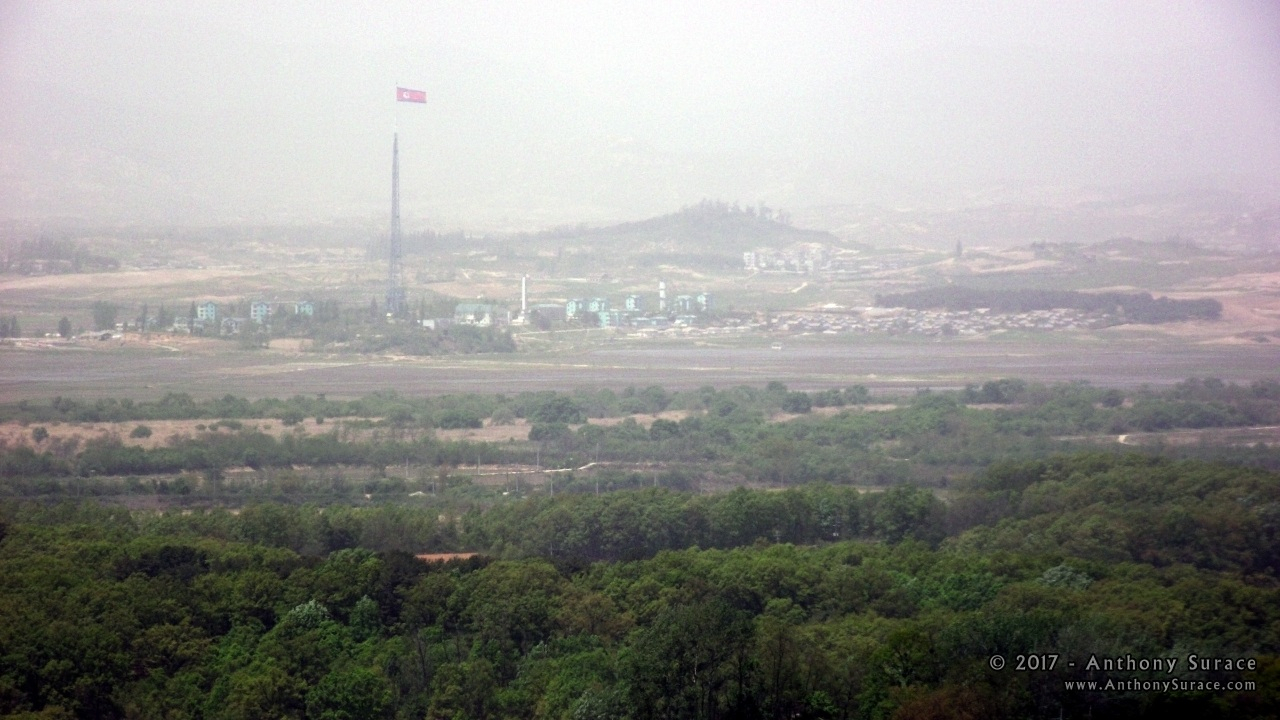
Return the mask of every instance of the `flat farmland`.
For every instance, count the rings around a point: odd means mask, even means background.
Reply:
[[[1051,383],[1081,380],[1102,386],[1170,385],[1190,377],[1213,377],[1239,382],[1280,376],[1280,352],[1271,344],[1189,344],[1160,336],[1120,338],[1087,337],[933,341],[811,338],[787,338],[782,350],[771,350],[764,338],[717,346],[688,342],[615,342],[577,351],[421,358],[285,352],[133,347],[113,348],[27,348],[0,345],[0,402],[47,399],[54,396],[155,398],[174,391],[207,398],[228,393],[251,397],[279,397],[322,393],[335,398],[357,397],[379,391],[395,391],[416,396],[472,392],[489,393],[658,385],[673,389],[745,384],[758,386],[774,380],[805,390],[861,384],[880,391],[954,387],[1004,376]]]
[[[0,316],[21,317],[25,337],[13,344],[0,343],[0,403],[57,396],[155,398],[174,391],[199,396],[282,397],[323,393],[336,398],[358,397],[381,390],[423,395],[659,385],[672,389],[778,382],[806,390],[861,384],[881,392],[956,387],[1005,376],[1043,382],[1085,381],[1104,386],[1169,385],[1194,376],[1241,382],[1280,377],[1280,274],[1274,256],[1208,257],[1195,265],[1164,264],[1156,246],[1140,245],[1157,259],[1106,254],[1085,273],[1052,276],[1072,287],[1130,292],[1153,286],[1180,298],[1212,297],[1223,304],[1221,320],[1041,333],[995,332],[985,336],[936,338],[880,335],[809,335],[773,334],[635,338],[600,330],[517,331],[518,354],[420,357],[309,352],[310,340],[274,338],[268,350],[242,350],[232,341],[153,333],[148,338],[131,332],[108,342],[68,343],[47,337],[65,315],[76,331],[93,327],[92,303],[103,300],[120,305],[120,321],[134,318],[144,305],[185,312],[193,301],[324,299],[359,308],[384,294],[385,265],[365,252],[370,230],[350,228],[326,235],[327,245],[233,232],[215,243],[197,239],[135,242],[88,240],[85,246],[136,261],[167,254],[198,265],[79,274],[0,277]],[[820,277],[735,271],[713,276],[694,269],[609,258],[606,266],[593,267],[586,256],[537,274],[531,285],[532,302],[563,302],[564,298],[654,293],[658,273],[678,292],[708,288],[724,306],[743,312],[789,308],[862,307],[880,292],[936,283],[941,278],[1000,275],[1002,287],[1038,287],[1049,280],[1034,252],[1024,249],[959,259],[927,252],[893,251],[908,260],[903,267],[869,274],[855,282],[827,281]],[[521,278],[535,260],[555,260],[550,244],[535,257],[509,257],[465,243],[406,258],[410,297],[440,294],[456,299],[485,297],[515,306]]]

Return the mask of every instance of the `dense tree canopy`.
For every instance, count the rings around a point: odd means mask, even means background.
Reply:
[[[1193,445],[1121,446],[1111,433],[1261,426],[1280,422],[1280,384],[1194,379],[1165,390],[1115,390],[999,379],[953,391],[875,398],[863,387],[800,393],[780,385],[672,392],[657,388],[493,396],[248,399],[169,395],[156,402],[55,400],[0,409],[36,425],[0,452],[0,649],[0,715],[21,717],[376,718],[742,718],[1091,717],[1272,717],[1280,698],[1280,479],[1275,449],[1203,440]],[[533,462],[571,463],[548,485],[471,483],[462,467]],[[86,415],[117,418],[131,437],[68,443],[47,429]],[[484,444],[440,438],[434,428],[471,426],[526,421],[530,439]],[[200,433],[151,444],[146,421],[176,417],[209,420]],[[333,417],[328,434],[266,433],[254,420]],[[1179,658],[1177,672],[1094,668],[1089,658]],[[1252,668],[1192,669],[1189,656],[1251,659]],[[479,553],[445,563],[418,560],[416,553]],[[1105,683],[1183,682],[1168,692]],[[1014,669],[1030,657],[1057,663],[1052,670]],[[1210,690],[1202,682],[1251,683]],[[127,510],[110,502],[169,509]],[[1098,684],[1068,691],[1067,681]]]
[[[74,504],[4,506],[0,543],[0,712],[91,717],[678,717],[908,718],[946,715],[1162,717],[1175,709],[1202,717],[1267,717],[1280,699],[1280,604],[1275,585],[1280,475],[1230,466],[1091,453],[999,466],[959,484],[947,506],[921,490],[868,494],[833,488],[701,496],[662,491],[542,498],[448,519],[401,506],[360,509],[256,505],[239,512],[145,513]],[[1063,681],[1167,681],[1168,672],[1088,670],[1090,657],[1181,657],[1180,681],[1252,682],[1251,688],[1222,691],[1063,690]],[[994,671],[988,658],[1055,654],[1063,664],[1044,672]],[[420,562],[405,552],[465,548],[483,551],[488,557],[443,565]],[[1185,665],[1189,655],[1254,659],[1256,670],[1192,670]]]

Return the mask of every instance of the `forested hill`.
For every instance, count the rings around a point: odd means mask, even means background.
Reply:
[[[762,247],[781,248],[797,243],[839,244],[839,240],[828,232],[796,228],[791,225],[789,213],[762,205],[743,207],[736,203],[706,200],[673,213],[644,220],[599,228],[579,228],[548,231],[539,237],[547,238],[605,242],[619,248],[621,240],[636,248],[649,245],[668,250],[694,249],[704,253],[711,252],[733,254]]]

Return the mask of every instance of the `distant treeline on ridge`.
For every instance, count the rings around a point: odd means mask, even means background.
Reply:
[[[901,307],[919,310],[941,308],[954,311],[988,308],[995,312],[1012,313],[1068,308],[1087,312],[1113,314],[1138,323],[1158,323],[1197,319],[1219,319],[1222,307],[1218,301],[1208,298],[1177,300],[1164,297],[1154,298],[1150,293],[1089,293],[1074,291],[1027,289],[989,290],[952,286],[921,289],[905,293],[875,296],[875,305],[882,307]]]

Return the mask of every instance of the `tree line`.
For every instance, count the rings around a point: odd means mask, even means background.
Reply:
[[[895,294],[875,295],[875,305],[882,307],[900,307],[921,310],[942,308],[953,311],[969,311],[984,308],[1001,313],[1021,313],[1040,310],[1075,309],[1083,312],[1109,315],[1122,322],[1153,324],[1191,320],[1216,320],[1221,316],[1222,303],[1210,298],[1179,300],[1163,297],[1155,298],[1149,293],[1085,292],[1036,289],[982,289],[949,285]]]
[[[671,392],[653,386],[642,390],[522,393],[514,396],[463,395],[414,399],[387,393],[350,401],[311,397],[250,400],[233,396],[198,401],[186,394],[170,394],[154,402],[53,400],[50,404],[20,403],[0,410],[33,425],[29,443],[0,448],[0,473],[10,494],[27,494],[49,485],[32,481],[42,477],[100,477],[192,472],[211,477],[226,469],[365,467],[378,471],[404,464],[445,471],[478,463],[566,468],[597,464],[578,478],[563,478],[562,490],[576,492],[587,486],[615,489],[648,485],[648,467],[657,468],[670,486],[691,487],[705,477],[721,483],[789,487],[810,482],[846,485],[879,486],[909,483],[939,485],[1002,460],[1030,460],[1087,443],[1115,443],[1116,434],[1172,430],[1280,425],[1280,383],[1265,380],[1241,386],[1212,379],[1193,379],[1164,390],[1115,390],[1076,384],[1044,386],[1006,378],[947,392],[922,392],[894,399],[894,408],[867,411],[859,407],[874,398],[862,387],[801,393],[776,382],[766,386]],[[149,450],[110,436],[82,443],[52,439],[42,422],[221,417]],[[1275,448],[1216,446],[1211,441],[1182,447],[1157,445],[1133,450],[1168,455],[1214,457],[1228,453],[1240,461],[1278,469],[1280,456]],[[437,437],[434,430],[509,423],[525,420],[528,440],[497,443],[447,440]],[[277,438],[241,420],[277,418],[287,427],[311,419],[334,428],[325,434],[287,433]],[[654,418],[647,427],[628,415],[679,409],[671,418]],[[423,490],[439,473],[405,480],[405,491]],[[621,416],[621,422],[591,424],[590,419]],[[834,414],[811,412],[814,407],[844,408]],[[151,428],[139,424],[132,433],[149,433]]]
[[[91,252],[80,243],[70,239],[51,237],[42,237],[20,242],[0,259],[0,273],[7,272],[53,274],[92,272],[118,269],[120,264],[117,259]]]
[[[140,330],[167,332],[173,330],[207,336],[238,340],[248,348],[268,344],[272,338],[305,338],[311,340],[315,348],[340,348],[362,353],[396,351],[419,355],[515,352],[514,338],[505,327],[453,326],[435,329],[424,328],[420,321],[435,318],[452,319],[460,299],[428,292],[409,308],[407,316],[390,325],[376,298],[367,306],[344,306],[335,299],[314,300],[311,312],[297,312],[289,304],[272,303],[273,313],[261,324],[246,321],[236,333],[224,334],[221,319],[236,317],[246,319],[250,316],[251,300],[247,299],[221,303],[218,308],[218,320],[200,325],[197,319],[197,303],[193,301],[186,307],[162,302],[156,307],[144,301],[135,314],[125,304],[107,300],[96,300],[89,309],[93,327],[97,331],[114,330],[120,322]],[[15,319],[11,335],[18,336]]]

